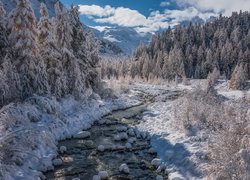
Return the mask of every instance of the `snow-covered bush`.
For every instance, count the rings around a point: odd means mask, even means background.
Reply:
[[[221,113],[222,109],[221,107],[221,103],[219,99],[218,100],[215,93],[214,95],[214,91],[210,91],[209,89],[205,90],[201,89],[201,87],[197,87],[193,92],[189,93],[183,98],[182,98],[176,102],[173,113],[177,123],[176,126],[177,128],[181,129],[186,132],[186,133],[191,135],[197,133],[195,132],[204,129],[208,129],[212,131],[217,130],[220,126],[220,122],[217,120],[221,118]]]
[[[248,70],[248,65],[246,64],[240,63],[242,64],[237,65],[234,70],[232,74],[232,75],[229,86],[230,86],[231,89],[235,89],[244,90],[244,89],[246,86],[246,82],[248,79],[247,68]]]
[[[208,172],[208,176],[212,179],[247,179],[247,174],[249,170],[249,166],[248,155],[242,156],[242,149],[245,153],[250,151],[250,132],[249,130],[250,118],[249,114],[250,102],[247,97],[237,100],[227,100],[208,89],[203,90],[200,87],[177,101],[174,110],[174,115],[176,122],[176,128],[187,133],[189,135],[207,134],[207,139],[205,139],[208,144],[207,148],[208,156],[207,168]]]

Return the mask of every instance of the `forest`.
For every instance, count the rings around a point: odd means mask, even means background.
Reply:
[[[68,11],[65,7],[61,7],[59,1],[55,6],[56,17],[50,18],[46,6],[42,2],[40,10],[41,18],[37,21],[30,3],[28,0],[22,0],[17,3],[17,7],[7,14],[3,7],[3,4],[0,4],[0,65],[0,72],[1,100],[0,105],[3,106],[10,102],[18,100],[23,100],[34,94],[43,95],[53,95],[57,97],[62,97],[68,94],[71,94],[78,98],[88,98],[87,92],[96,92],[100,89],[99,84],[100,79],[95,68],[99,60],[96,42],[91,32],[86,29],[80,21],[77,7],[73,7]]]
[[[233,89],[244,89],[246,82],[250,77],[250,29],[250,16],[249,12],[235,12],[229,17],[220,16],[217,20],[203,24],[193,24],[191,21],[187,26],[179,25],[172,29],[170,27],[164,32],[152,36],[151,41],[149,45],[141,44],[135,51],[133,57],[125,62],[110,63],[105,61],[101,62],[101,71],[102,77],[108,77],[129,76],[133,78],[138,77],[146,80],[159,78],[169,80],[174,80],[177,75],[180,78],[205,79],[216,69],[223,78],[227,80],[234,79],[231,85]]]

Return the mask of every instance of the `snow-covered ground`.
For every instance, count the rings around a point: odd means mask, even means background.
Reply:
[[[179,97],[195,88],[197,86],[205,87],[205,81],[199,80],[193,80],[190,85],[186,86],[179,84],[177,88],[172,85],[152,85],[145,83],[133,83],[129,85],[130,91],[125,91],[119,95],[118,99],[112,99],[102,100],[98,98],[91,98],[91,100],[82,101],[78,101],[70,97],[58,100],[52,97],[45,97],[35,96],[27,100],[23,103],[14,103],[0,109],[0,138],[1,143],[0,158],[9,154],[7,161],[2,160],[1,173],[5,172],[5,179],[9,180],[16,179],[39,179],[43,175],[39,172],[53,169],[52,161],[57,155],[57,141],[69,138],[80,131],[88,129],[97,120],[114,110],[129,107],[141,103],[137,90],[147,93],[155,97],[155,101],[149,105],[147,109],[143,114],[141,123],[136,127],[141,131],[149,132],[152,138],[151,143],[153,147],[157,152],[162,163],[166,165],[168,174],[170,179],[204,179],[204,168],[202,168],[206,163],[207,134],[201,132],[195,135],[188,135],[177,127],[173,114],[175,102]],[[245,94],[250,94],[250,91],[233,91],[228,89],[227,82],[221,80],[216,87],[218,93],[232,100],[240,98]],[[8,160],[17,164],[7,167]],[[13,152],[13,154],[8,153]]]
[[[206,160],[206,150],[208,143],[207,136],[209,135],[202,131],[195,135],[186,135],[183,129],[177,127],[177,120],[173,117],[175,104],[175,100],[167,98],[179,92],[189,92],[197,86],[205,87],[206,80],[192,80],[188,86],[180,84],[176,87],[173,85],[153,85],[137,83],[132,85],[132,88],[144,91],[155,96],[155,102],[147,108],[149,109],[144,113],[142,122],[138,125],[138,129],[142,131],[148,132],[152,135],[151,143],[157,152],[163,164],[167,165],[167,170],[169,173],[169,179],[204,179]],[[250,91],[234,91],[229,89],[227,81],[219,81],[218,85],[215,87],[219,94],[224,96],[230,100],[238,99],[243,97],[244,93],[249,95]]]
[[[139,104],[140,102],[136,95],[136,91],[131,94],[125,94],[119,95],[119,98],[115,99],[102,100],[97,98],[94,100],[88,100],[84,102],[78,101],[70,97],[58,100],[56,98],[35,96],[27,100],[23,103],[11,104],[2,108],[0,111],[0,120],[1,124],[0,129],[1,145],[0,156],[2,161],[1,168],[1,172],[6,180],[22,179],[29,180],[40,179],[43,175],[39,172],[53,169],[52,161],[57,155],[57,141],[69,138],[80,131],[90,128],[94,121],[109,113],[113,110],[124,108]],[[10,162],[15,162],[15,165],[6,165]],[[6,157],[5,162],[2,157]]]

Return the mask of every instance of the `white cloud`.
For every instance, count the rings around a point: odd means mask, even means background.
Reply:
[[[103,8],[97,5],[79,5],[79,12],[84,15],[90,16],[105,17],[109,16],[113,14],[114,14],[115,10],[115,8],[112,8],[112,7],[108,5]]]
[[[170,5],[170,2],[166,1],[164,1],[160,3],[161,8],[162,7],[166,7]]]
[[[87,16],[97,23],[100,24],[109,24],[122,26],[129,27],[133,27],[137,31],[141,33],[145,33],[149,32],[153,33],[161,29],[165,29],[169,26],[174,26],[184,21],[189,21],[193,19],[193,18],[197,16],[205,20],[212,16],[216,15],[215,13],[207,12],[203,12],[197,7],[192,6],[189,4],[187,4],[188,0],[177,0],[180,6],[187,7],[179,10],[176,9],[172,10],[167,9],[163,12],[157,11],[152,11],[148,17],[145,16],[136,10],[131,9],[123,7],[117,7],[117,8],[109,6],[102,7],[95,5],[80,5],[80,13]],[[96,29],[102,31],[108,27],[101,26],[97,26]],[[198,0],[189,0],[192,1],[200,1]]]
[[[105,18],[101,18],[94,20],[98,23],[107,23],[114,24],[122,26],[131,27],[141,26],[145,24],[146,20],[147,20],[145,16],[139,13],[138,11],[129,9],[130,8],[119,7],[117,8],[116,8],[113,15]]]
[[[96,5],[79,5],[80,9],[79,10],[82,15],[85,15],[92,19],[97,23],[102,24],[109,24],[122,26],[129,27],[133,27],[139,32],[145,33],[148,32],[154,32],[160,29],[167,28],[169,24],[165,22],[167,19],[163,13],[162,15],[159,11],[155,11],[151,12],[150,16],[146,17],[142,14],[136,10],[128,9],[130,8],[119,7],[115,8],[110,6],[105,6],[104,8]],[[106,27],[102,26],[101,26],[94,27],[102,32]]]
[[[205,11],[212,11],[216,13],[223,13],[223,15],[230,16],[232,12],[237,11],[243,10],[244,11],[249,11],[250,9],[250,0],[176,0],[177,4],[183,7],[191,6],[196,8],[200,11],[204,12]]]

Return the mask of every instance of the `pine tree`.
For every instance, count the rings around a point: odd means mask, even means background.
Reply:
[[[71,49],[72,35],[72,28],[70,25],[70,17],[65,7],[60,8],[60,4],[58,1],[55,5],[55,9],[56,15],[55,22],[54,27],[55,25],[55,37],[57,45],[57,47],[68,53],[70,53],[69,50]]]
[[[232,75],[232,77],[230,81],[229,87],[232,89],[244,90],[245,86],[246,86],[246,82],[248,77],[247,78],[246,68],[246,64],[245,66],[242,62],[241,64],[236,66],[234,71]]]
[[[10,32],[9,39],[12,46],[16,53],[15,56],[16,59],[14,63],[20,76],[22,88],[22,97],[25,98],[34,93],[42,94],[47,93],[49,88],[47,82],[46,76],[45,67],[43,60],[39,57],[37,39],[37,27],[35,15],[30,3],[28,0],[17,0],[17,4],[16,8],[12,10],[9,16],[9,24]]]

